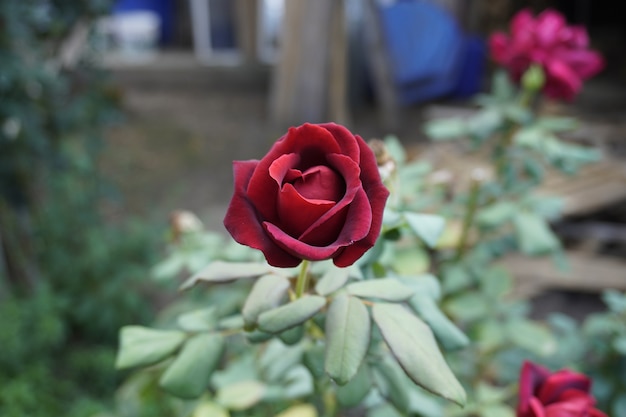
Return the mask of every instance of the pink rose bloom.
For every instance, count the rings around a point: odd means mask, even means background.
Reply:
[[[510,24],[510,35],[499,32],[493,34],[489,40],[491,55],[496,62],[506,68],[513,79],[518,82],[531,64],[536,64],[542,67],[546,77],[544,93],[550,97],[559,99],[572,100],[581,89],[583,81],[598,73],[605,65],[604,58],[597,52],[589,49],[589,40],[586,29],[581,26],[568,26],[562,14],[553,10],[547,9],[535,18],[527,8],[515,14]]]
[[[608,417],[602,412],[595,408],[595,398],[590,394],[591,381],[587,376],[565,369],[552,373],[547,369],[531,362],[526,361],[522,367],[520,378],[519,395],[519,401],[517,411],[517,417]]]

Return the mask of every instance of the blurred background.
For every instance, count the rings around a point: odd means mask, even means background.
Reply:
[[[171,212],[183,209],[195,212],[209,229],[223,231],[222,218],[232,190],[231,161],[261,157],[288,126],[306,122],[336,121],[367,139],[395,133],[414,156],[424,150],[423,120],[443,115],[465,114],[471,107],[470,96],[488,88],[492,69],[485,40],[492,31],[506,29],[511,16],[525,6],[537,11],[551,6],[565,14],[569,22],[587,26],[592,44],[608,60],[605,72],[589,82],[574,103],[546,103],[545,112],[578,116],[584,122],[574,139],[601,147],[614,159],[610,169],[599,173],[596,183],[611,184],[603,193],[588,194],[589,185],[576,188],[578,200],[589,202],[556,227],[563,236],[591,249],[599,267],[586,273],[622,277],[626,250],[626,181],[624,174],[626,119],[626,27],[622,5],[607,1],[437,0],[133,0],[2,0],[0,8],[0,330],[0,416],[88,416],[107,408],[123,375],[113,370],[118,328],[126,323],[147,323],[170,298],[148,281],[149,271],[163,253]],[[536,310],[567,308],[580,315],[601,307],[596,295],[602,287],[581,283],[528,290],[537,297]]]

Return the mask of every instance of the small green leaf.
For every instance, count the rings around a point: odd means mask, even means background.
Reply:
[[[470,286],[473,282],[472,278],[465,267],[458,264],[454,264],[448,265],[442,268],[442,286],[445,294],[449,294],[458,292]]]
[[[508,201],[500,201],[484,208],[476,215],[476,220],[479,225],[485,227],[497,227],[512,219],[519,208],[512,202]]]
[[[376,279],[355,282],[350,284],[345,289],[352,295],[360,297],[373,298],[395,302],[404,301],[410,298],[413,294],[413,289],[405,285],[395,278],[382,278]]]
[[[410,404],[409,384],[412,384],[412,381],[408,379],[406,374],[396,361],[387,356],[382,359],[377,361],[374,365],[375,369],[378,373],[378,377],[377,384],[382,395],[386,398],[403,414],[407,414],[409,410]],[[384,381],[379,381],[381,377]]]
[[[295,405],[280,413],[274,417],[319,417],[316,409],[313,405],[309,404],[298,404],[300,405]]]
[[[519,246],[522,252],[528,255],[539,255],[548,253],[556,250],[561,247],[559,240],[551,230],[544,219],[532,213],[526,212],[520,212],[514,218],[514,222]]]
[[[307,295],[292,302],[271,310],[266,311],[261,314],[258,319],[259,330],[270,333],[280,333],[288,329],[304,322],[321,310],[326,304],[326,300],[323,296]]]
[[[218,328],[222,329],[233,330],[238,329],[242,329],[244,325],[244,321],[242,316],[238,314],[226,317],[219,320],[218,324]]]
[[[302,338],[304,334],[304,326],[297,326],[289,329],[283,332],[278,335],[281,341],[287,345],[293,345],[299,342]]]
[[[249,409],[261,401],[265,392],[266,386],[261,382],[254,380],[249,380],[245,381],[242,381],[226,386],[218,390],[216,396],[216,402],[229,410],[238,411]]]
[[[230,417],[230,413],[220,405],[215,403],[211,401],[203,401],[197,405],[192,414],[191,417]]]
[[[195,398],[199,396],[206,390],[212,373],[215,369],[221,356],[224,346],[224,337],[218,334],[211,334],[203,333],[191,337],[185,344],[180,352],[174,360],[168,367],[159,380],[159,385],[171,394],[183,398]]]
[[[397,277],[402,283],[410,287],[415,294],[423,294],[437,300],[441,297],[441,289],[438,278],[431,274],[422,274],[415,276],[409,276]]]
[[[370,373],[369,367],[363,362],[356,375],[345,385],[337,387],[336,395],[338,402],[344,407],[348,408],[357,406],[362,401],[372,388],[372,384],[373,382]]]
[[[428,136],[433,140],[441,140],[458,139],[467,133],[467,123],[462,118],[449,118],[445,119],[438,119],[427,122],[424,129],[427,136]]]
[[[272,274],[268,274],[263,276],[256,281],[251,290],[246,300],[242,309],[242,315],[246,325],[251,325],[256,323],[260,314],[275,307],[286,297],[290,284],[288,280],[284,277]]]
[[[462,322],[471,322],[488,316],[490,312],[490,308],[495,307],[490,304],[490,300],[482,293],[477,291],[465,291],[445,302],[445,310],[456,320]]]
[[[373,317],[391,351],[408,376],[417,384],[429,391],[444,398],[451,400],[462,406],[466,403],[466,393],[446,363],[428,326],[404,307],[396,304],[376,303],[372,310]]]
[[[481,408],[481,417],[515,417],[515,413],[514,409],[509,406],[502,404],[490,404]]]
[[[222,283],[244,278],[251,278],[263,275],[272,271],[271,267],[265,263],[257,262],[234,262],[214,261],[202,270],[194,275],[181,285],[180,289],[183,290],[190,288],[201,281],[211,283]]]
[[[537,120],[536,125],[540,128],[555,132],[572,130],[578,126],[578,120],[573,117],[549,117],[542,117]]]
[[[544,356],[551,354],[557,349],[557,343],[550,331],[544,326],[529,320],[517,320],[507,324],[507,330],[509,338],[517,345],[539,355]]]
[[[421,239],[431,248],[435,247],[445,227],[445,219],[440,216],[428,214],[405,212],[404,216],[409,226],[417,235]]]
[[[115,365],[117,369],[125,369],[130,367],[151,365],[164,359],[174,353],[181,345],[186,337],[185,332],[164,330],[156,330],[141,326],[124,326],[120,332],[120,346]]]
[[[415,294],[409,301],[410,305],[424,320],[431,328],[437,338],[447,350],[452,350],[462,348],[469,344],[469,340],[467,336],[441,312],[434,300],[428,296],[420,294]]]
[[[396,163],[402,164],[406,161],[407,157],[406,152],[403,145],[395,135],[387,135],[384,139],[385,147]]]
[[[326,296],[331,294],[344,286],[348,280],[350,276],[350,272],[349,268],[344,268],[330,267],[324,274],[316,284],[315,286],[315,290],[318,294],[322,296]]]
[[[290,370],[302,362],[303,354],[303,347],[301,344],[292,346],[286,346],[281,341],[274,339],[266,345],[265,349],[258,363],[264,381],[275,384],[283,381]]]
[[[217,310],[214,306],[209,308],[201,309],[186,313],[178,317],[178,324],[183,330],[191,332],[209,331],[215,329],[218,319],[217,314]]]
[[[342,294],[335,298],[330,305],[326,319],[326,334],[327,340],[325,360],[325,372],[340,385],[348,383],[358,371],[369,346],[371,325],[369,315],[366,307],[359,299]]]

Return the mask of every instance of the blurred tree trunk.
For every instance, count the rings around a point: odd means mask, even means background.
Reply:
[[[288,0],[285,5],[285,12],[280,57],[274,69],[270,101],[271,117],[276,124],[281,126],[311,122],[333,121],[344,124],[348,122],[347,107],[347,34],[344,16],[344,0]]]

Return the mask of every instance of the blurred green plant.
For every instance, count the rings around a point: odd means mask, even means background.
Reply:
[[[191,298],[166,311],[153,327],[129,326],[122,328],[116,366],[121,369],[138,369],[120,390],[115,416],[128,417],[158,402],[161,411],[195,416],[230,416],[331,417],[350,412],[368,417],[421,416],[513,417],[520,364],[527,359],[580,369],[595,377],[595,389],[604,409],[622,413],[624,405],[622,374],[614,375],[624,364],[626,321],[623,295],[611,291],[604,297],[612,311],[588,318],[582,327],[563,315],[544,321],[531,320],[529,302],[512,298],[513,277],[499,262],[504,255],[517,252],[527,256],[552,256],[558,265],[565,265],[562,245],[548,224],[559,216],[561,204],[557,199],[537,196],[534,192],[549,168],[575,173],[577,167],[600,158],[596,150],[568,143],[556,137],[556,133],[575,126],[568,118],[548,118],[537,115],[531,92],[518,91],[498,74],[494,83],[495,94],[478,99],[483,109],[468,119],[435,121],[426,128],[435,139],[468,139],[474,148],[489,155],[488,166],[466,174],[465,186],[453,186],[454,179],[422,160],[411,161],[396,137],[372,143],[383,179],[391,192],[379,241],[353,267],[340,269],[325,261],[297,270],[271,268],[255,251],[228,243],[222,237],[196,228],[177,237],[168,256],[152,270],[156,279],[165,280],[191,273],[180,289],[194,288]],[[462,402],[467,391],[467,405],[461,409],[425,392]],[[206,292],[194,287],[198,283],[212,284]],[[159,388],[173,396],[159,396]]]
[[[89,34],[92,20],[107,11],[110,1],[28,0],[8,0],[0,2],[0,165],[0,341],[0,415],[45,417],[64,415],[84,417],[102,411],[116,389],[119,377],[113,371],[116,329],[129,322],[142,322],[152,315],[149,292],[142,277],[157,253],[156,242],[161,230],[131,220],[108,225],[100,211],[103,196],[112,188],[97,170],[104,128],[119,117],[116,92],[111,88],[106,75],[92,60]]]

